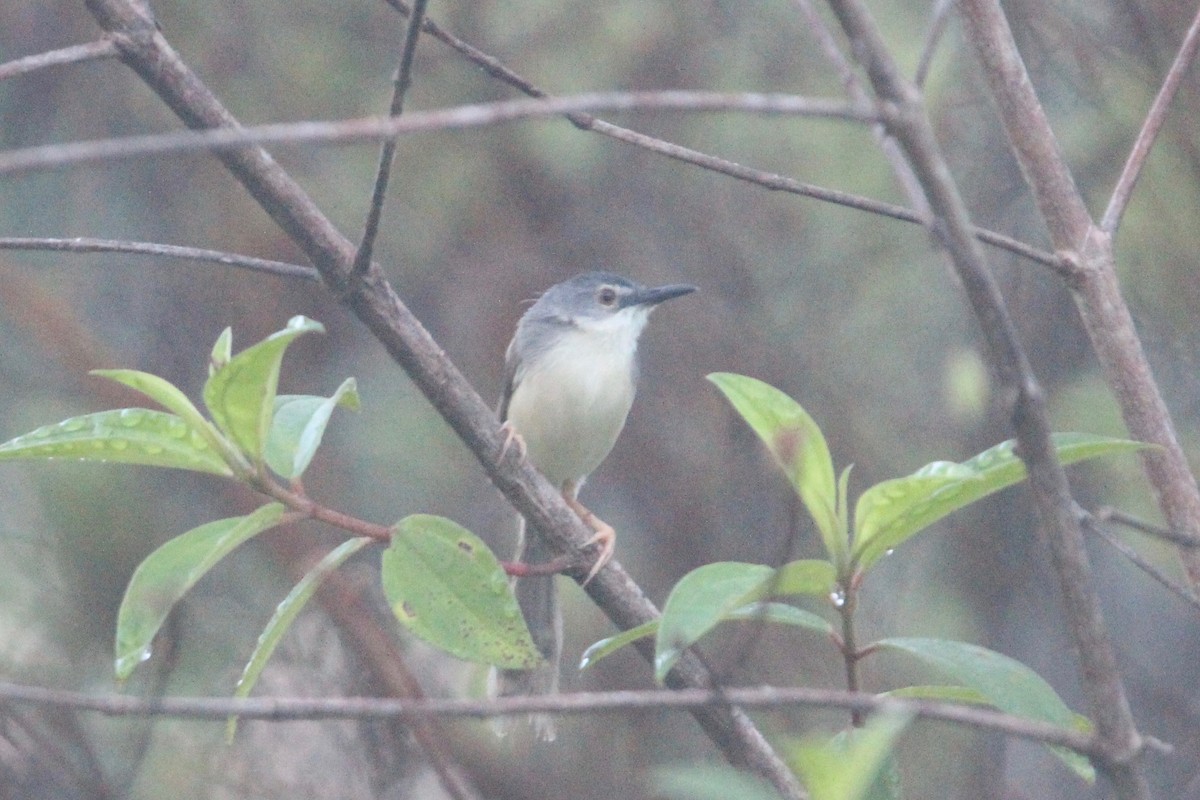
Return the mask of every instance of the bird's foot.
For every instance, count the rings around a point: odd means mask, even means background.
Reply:
[[[527,445],[511,421],[505,421],[500,428],[500,433],[504,436],[498,459],[503,460],[509,449],[515,444],[517,451],[518,463],[524,463],[527,456]]]
[[[564,492],[564,499],[568,505],[581,519],[584,523],[594,531],[594,535],[584,544],[584,549],[593,545],[598,545],[599,553],[581,585],[586,586],[595,576],[612,558],[615,550],[616,533],[613,527],[597,517],[594,513],[584,506],[573,496],[573,492]]]

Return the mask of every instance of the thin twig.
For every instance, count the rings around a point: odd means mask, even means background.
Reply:
[[[112,58],[118,55],[117,46],[109,39],[105,38],[97,41],[36,54],[0,64],[0,80],[30,73],[40,69],[106,58]]]
[[[913,201],[918,211],[849,193],[826,189],[775,174],[751,168],[601,120],[584,113],[578,112],[564,115],[580,129],[605,135],[695,166],[758,185],[768,189],[796,194],[921,225],[927,224],[928,216],[922,203]],[[427,17],[424,24],[424,31],[458,53],[493,77],[532,97],[547,98],[549,94],[495,58],[448,32]],[[1063,275],[1068,266],[1055,254],[1044,251],[1020,241],[986,229],[973,228],[974,233],[982,242],[1051,268]],[[385,0],[400,14],[407,15],[411,12],[404,0]],[[834,43],[829,51],[832,58],[842,59]],[[800,0],[802,10],[812,7]],[[818,32],[824,28],[823,22],[813,30]]]
[[[944,35],[957,0],[937,0],[932,13],[930,24],[914,76],[913,81],[916,86],[923,88],[938,47]]]
[[[377,236],[398,141],[397,139],[387,139],[382,146],[368,214],[360,244],[355,257],[353,273],[360,277],[366,272],[372,260],[374,243]],[[428,0],[415,0],[413,10],[408,22],[400,59],[393,86],[393,92],[389,112],[390,117],[398,117],[402,114],[404,97],[411,80],[411,71],[418,39]]]
[[[1097,517],[1080,508],[1080,518],[1086,528],[1099,536],[1120,554],[1163,586],[1200,610],[1200,598],[1186,586],[1181,586],[1132,548],[1128,546],[1103,526]]]
[[[1200,9],[1198,9],[1162,85],[1149,110],[1121,173],[1100,223],[1100,228],[1111,235],[1115,234],[1132,195],[1133,191],[1154,143],[1168,115],[1171,103],[1178,89],[1193,63],[1200,43]]]
[[[870,119],[872,115],[841,101],[776,94],[662,91],[622,93],[593,93],[545,99],[523,99],[466,105],[410,114],[399,118],[371,117],[345,120],[266,124],[260,126],[183,131],[17,149],[0,153],[0,175],[58,168],[72,164],[112,160],[136,156],[206,150],[224,150],[249,144],[325,142],[346,143],[380,141],[403,135],[478,128],[525,119],[552,117],[584,110],[630,111],[670,111],[697,113],[732,112],[845,119],[859,121]]]
[[[863,713],[909,712],[926,719],[946,721],[1062,747],[1087,755],[1097,753],[1094,737],[1068,728],[981,707],[941,702],[884,697],[871,694],[801,687],[727,687],[719,692],[701,689],[588,692],[478,699],[433,699],[417,700],[365,697],[323,698],[243,698],[179,697],[146,698],[121,695],[100,695],[0,682],[0,705],[24,703],[63,707],[115,716],[162,716],[223,721],[232,714],[244,719],[287,721],[338,719],[389,719],[412,720],[430,717],[479,719],[543,712],[563,714],[590,714],[601,712],[693,709],[734,703],[741,707],[777,709],[794,706],[853,710]]]
[[[1192,548],[1200,547],[1200,539],[1165,527],[1154,525],[1113,508],[1105,506],[1097,510],[1094,515],[1099,521],[1112,521],[1157,538],[1182,546]]]
[[[562,115],[572,108],[679,109],[697,112],[747,110],[764,113],[823,113],[827,116],[841,116],[835,110],[849,107],[838,101],[815,101],[802,112],[785,99],[809,102],[792,96],[752,95],[729,95],[685,92],[681,93],[615,94],[584,95],[546,100],[510,101],[457,107],[440,111],[411,113],[399,119],[365,118],[333,122],[306,122],[180,132],[36,147],[0,153],[0,174],[56,169],[70,165],[177,152],[211,150],[218,152],[247,144],[320,142],[345,143],[382,140],[395,135],[466,129],[522,119]],[[770,189],[805,196],[912,223],[923,224],[922,216],[902,206],[817,186],[745,166],[633,131],[586,115],[576,115],[588,118],[590,129],[673,158]],[[975,234],[983,242],[1059,271],[1067,269],[1062,258],[1002,234],[976,227]]]
[[[320,274],[311,267],[212,250],[156,243],[76,237],[70,239],[33,237],[0,237],[0,250],[48,251],[82,253],[120,253],[210,262],[290,278],[300,279],[312,282],[320,282]]]
[[[804,16],[810,32],[814,37],[826,59],[835,69],[850,100],[865,107],[871,105],[871,97],[863,85],[851,62],[847,59],[833,33],[810,0],[793,0],[795,4]],[[911,206],[915,210],[918,223],[928,227],[931,217],[929,203],[912,168],[899,145],[888,133],[882,122],[874,122],[871,127],[872,136],[887,160],[900,187]]]

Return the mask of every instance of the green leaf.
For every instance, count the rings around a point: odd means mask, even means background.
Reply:
[[[128,678],[139,663],[149,658],[153,639],[172,608],[214,565],[240,544],[277,524],[286,510],[281,504],[272,503],[263,506],[247,516],[223,519],[202,525],[170,540],[151,553],[136,569],[127,587],[118,613],[115,649],[115,672],[119,681]]]
[[[581,658],[579,669],[583,670],[593,665],[600,660],[636,641],[655,635],[658,629],[660,620],[655,619],[621,632],[613,636],[602,639],[594,643],[585,650]]]
[[[914,526],[920,524],[924,518],[921,511],[937,507],[932,498],[940,491],[979,479],[978,475],[963,466],[948,462],[934,462],[913,475],[881,482],[865,490],[860,496],[855,509],[855,533],[851,556],[862,569],[869,568],[882,555],[918,531]]]
[[[728,373],[713,373],[708,376],[765,444],[792,484],[816,524],[830,558],[837,564],[844,564],[848,544],[837,515],[837,490],[831,456],[819,427],[802,407],[784,393],[765,383],[749,377]]]
[[[412,515],[400,521],[393,529],[392,542],[382,556],[382,588],[398,620],[418,637],[462,659],[510,669],[529,669],[543,662],[525,624],[507,577],[494,555],[477,536],[448,519],[430,515]]]
[[[266,463],[280,476],[290,479],[300,477],[307,468],[320,443],[333,410],[340,405],[356,411],[360,408],[355,379],[347,378],[330,398],[302,395],[285,395],[276,397],[274,413],[265,449]]]
[[[881,483],[864,492],[857,505],[855,517],[856,532],[851,559],[862,569],[867,569],[887,552],[928,526],[953,512],[990,494],[1023,480],[1026,474],[1025,466],[1014,453],[1015,441],[1009,440],[993,447],[962,463],[933,462],[907,477]],[[1139,442],[1081,433],[1059,433],[1052,436],[1052,441],[1061,462],[1066,465],[1101,456],[1136,451],[1152,446]]]
[[[735,562],[718,562],[699,567],[686,575],[674,586],[664,605],[662,618],[656,640],[655,678],[661,683],[685,650],[709,632],[735,609],[760,598],[775,572],[768,566]]]
[[[891,697],[904,699],[933,700],[971,705],[991,705],[986,696],[976,690],[966,686],[950,685],[921,685],[900,688],[880,693],[879,697]]]
[[[294,339],[306,333],[324,330],[323,325],[298,315],[289,320],[287,327],[239,353],[211,375],[204,388],[204,400],[215,423],[255,463],[261,463],[273,414],[282,358],[287,348]]]
[[[757,602],[733,610],[723,618],[728,621],[745,621],[781,624],[804,628],[827,634],[832,632],[831,624],[818,615],[783,603]],[[659,628],[660,620],[655,619],[596,642],[587,648],[581,658],[579,669],[586,669],[607,656],[638,640],[654,636]]]
[[[654,797],[671,798],[679,800],[780,800],[780,795],[763,779],[744,773],[730,766],[697,764],[693,765],[664,767],[654,770]]]
[[[759,602],[746,605],[729,613],[726,618],[731,621],[761,622],[786,625],[803,628],[827,635],[833,632],[833,628],[828,621],[816,614],[784,603],[768,602]]]
[[[916,638],[889,638],[876,642],[877,648],[907,653],[982,695],[989,704],[1004,712],[1077,730],[1079,726],[1078,717],[1037,673],[1019,661],[979,646],[949,640]],[[1095,779],[1094,771],[1087,759],[1076,753],[1059,748],[1051,748],[1072,770],[1089,782]]]
[[[228,364],[232,356],[232,328],[226,327],[218,337],[211,352],[208,373],[210,377]]]
[[[234,693],[234,697],[248,697],[260,675],[282,638],[325,578],[355,553],[374,540],[367,537],[360,537],[348,540],[327,554],[301,578],[277,608],[259,637],[255,648],[243,671]],[[236,732],[237,716],[231,714],[227,721],[226,732],[227,741],[231,742]]]
[[[0,460],[64,458],[76,460],[125,463],[192,470],[226,476],[233,474],[229,466],[204,437],[189,427],[185,421],[172,414],[142,408],[129,408],[99,412],[71,418],[56,424],[42,427],[0,445]]]
[[[836,577],[836,569],[831,562],[823,560],[797,560],[781,566],[769,584],[769,595],[776,597],[798,595],[812,595],[827,597],[837,588]]]
[[[899,788],[893,780],[894,763],[892,753],[896,742],[911,721],[913,715],[905,713],[889,713],[875,716],[863,727],[838,736],[833,742],[811,736],[797,747],[793,755],[793,762],[801,776],[812,800],[865,800],[869,797],[899,797]]]
[[[190,429],[200,436],[236,470],[247,468],[240,454],[201,413],[188,397],[177,387],[157,375],[130,369],[94,369],[90,374],[106,378],[134,389],[158,403],[184,421]]]

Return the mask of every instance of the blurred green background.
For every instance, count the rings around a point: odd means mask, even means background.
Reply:
[[[953,274],[921,228],[743,184],[550,120],[402,139],[377,256],[401,295],[486,399],[500,392],[503,349],[526,302],[547,286],[585,269],[613,269],[647,283],[689,281],[702,291],[658,312],[644,337],[641,390],[623,437],[582,497],[620,532],[617,556],[657,602],[686,571],[713,560],[781,561],[798,512],[787,486],[704,376],[716,370],[749,373],[794,395],[823,427],[838,465],[855,464],[851,492],[938,459],[962,460],[1012,435]],[[328,336],[304,338],[287,356],[283,391],[329,394],[347,374],[358,377],[364,411],[338,415],[306,482],[311,495],[384,524],[415,512],[444,513],[508,552],[513,514],[451,431],[349,312],[319,287],[209,265],[126,256],[42,254],[0,251],[0,440],[73,414],[138,402],[85,371],[119,365],[159,373],[196,396],[213,339],[228,325],[242,348],[303,313],[327,324]],[[120,466],[16,463],[0,466],[0,675],[14,681],[103,692],[229,695],[259,630],[291,583],[288,570],[339,539],[311,525],[278,531],[235,553],[178,608],[152,659],[126,688],[111,681],[112,625],[123,587],[136,563],[163,540],[213,518],[247,512],[256,500],[207,476]],[[246,723],[230,747],[216,723],[110,719],[16,706],[0,709],[0,797],[437,797],[439,790],[403,728],[377,723]],[[841,86],[792,2],[432,2],[432,18],[552,93],[679,88],[840,96]],[[1084,711],[1054,579],[1020,487],[956,515],[900,549],[870,577],[860,612],[861,635],[933,635],[979,642],[1031,664],[1076,708]],[[243,123],[372,116],[386,109],[404,21],[384,4],[275,0],[154,3],[164,34]],[[1005,6],[1079,185],[1098,214],[1192,12],[1174,0],[1017,2]],[[1,235],[126,238],[205,247],[298,262],[298,251],[211,156],[183,154],[0,178]],[[1118,240],[1122,282],[1179,428],[1193,453],[1197,443],[1197,213],[1200,202],[1200,84],[1189,79],[1142,178]],[[720,759],[686,715],[644,714],[567,719],[554,746],[515,735],[500,742],[479,722],[447,726],[449,747],[487,797],[648,797],[647,770],[661,764]],[[1100,544],[1092,549],[1101,595],[1140,726],[1178,749],[1147,761],[1159,797],[1200,798],[1197,614]],[[615,121],[716,155],[825,186],[903,203],[887,164],[862,126],[838,121],[660,113],[611,117]],[[927,101],[977,223],[1045,247],[1046,240],[973,61],[953,22],[932,66]],[[46,70],[0,83],[0,144],[5,148],[178,129],[178,123],[135,75],[114,60]],[[1066,292],[1045,269],[994,250],[988,252],[1049,398],[1055,429],[1125,434]],[[904,776],[912,798],[1095,797],[1041,748],[943,726],[920,726],[904,740]],[[314,604],[291,633],[258,687],[257,694],[321,696],[381,692],[379,665],[335,617]],[[730,682],[842,686],[833,646],[811,635],[771,632],[746,652],[743,632],[717,636],[707,654]],[[273,152],[350,238],[362,230],[377,147],[273,147]],[[0,6],[0,62],[97,38],[99,30],[81,2],[16,2]],[[422,39],[408,110],[516,96],[440,43]],[[479,694],[483,672],[398,638],[373,590],[369,556],[345,570],[378,619],[378,634],[403,646],[430,694]],[[1078,501],[1157,518],[1147,485],[1132,457],[1072,470]],[[929,3],[872,2],[902,65],[915,68],[928,24]],[[651,686],[649,667],[629,651],[564,680],[568,690]],[[578,590],[566,588],[567,662],[612,628]],[[778,712],[758,716],[769,733],[843,726],[841,714]],[[868,689],[931,680],[904,663],[865,661]],[[1181,575],[1170,549],[1131,538],[1162,570]],[[796,556],[817,554],[811,526],[802,519]]]

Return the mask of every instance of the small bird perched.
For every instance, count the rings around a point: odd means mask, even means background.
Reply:
[[[607,457],[623,427],[634,397],[638,373],[637,343],[652,311],[659,303],[694,292],[695,286],[678,284],[650,288],[609,272],[587,272],[550,287],[524,314],[506,351],[506,384],[498,409],[506,433],[505,448],[513,442],[563,495],[565,501],[596,532],[588,544],[598,544],[601,550],[586,580],[590,580],[613,555],[615,531],[577,501],[578,491],[589,474]],[[562,645],[562,622],[556,595],[554,575],[518,578],[515,592],[527,625],[547,665],[528,671],[501,671],[496,675],[498,695],[550,694],[557,691]],[[515,560],[533,564],[548,561],[554,554],[538,533],[528,537],[521,518]],[[533,715],[532,720],[540,739],[554,740],[553,720],[547,715]]]

